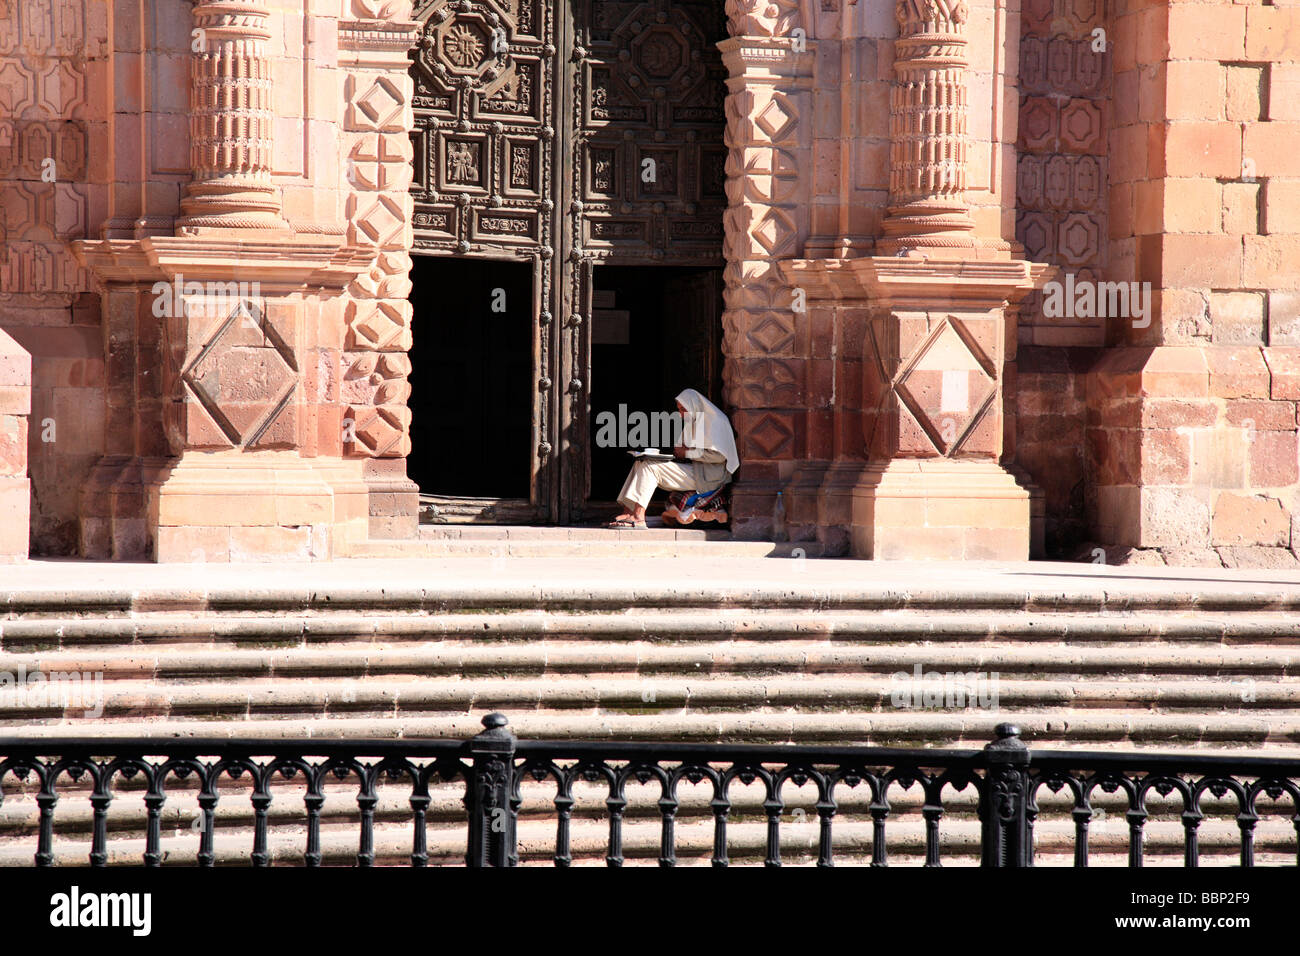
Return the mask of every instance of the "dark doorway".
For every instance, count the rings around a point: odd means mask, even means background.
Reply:
[[[612,503],[626,477],[631,460],[624,445],[609,445],[607,429],[601,441],[601,422],[618,421],[622,405],[626,421],[634,412],[648,417],[657,412],[673,412],[675,396],[684,388],[696,388],[721,407],[722,269],[655,266],[599,266],[594,269],[591,362],[590,500]],[[651,434],[646,444],[668,443],[666,436]]]
[[[532,441],[532,355],[533,280],[531,263],[416,255],[413,259],[411,301],[414,307],[411,356],[411,449],[407,472],[423,494],[480,498],[528,499],[530,495],[530,448]]]

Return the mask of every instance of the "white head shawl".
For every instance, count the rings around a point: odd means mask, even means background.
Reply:
[[[682,390],[676,399],[688,412],[684,417],[683,444],[687,449],[714,450],[724,455],[728,472],[734,473],[738,469],[739,459],[733,431],[725,414],[694,388]]]

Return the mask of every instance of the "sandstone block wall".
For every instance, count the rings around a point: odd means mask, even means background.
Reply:
[[[17,0],[0,5],[0,328],[32,356],[31,426],[24,434],[32,484],[30,541],[34,554],[72,554],[77,550],[79,496],[93,465],[104,452],[105,416],[110,407],[104,380],[105,343],[101,332],[99,299],[88,271],[78,263],[70,243],[96,233],[106,216],[113,192],[127,186],[115,183],[115,156],[139,137],[139,107],[111,84],[110,20],[114,5],[107,0],[68,0],[60,3]],[[109,122],[113,109],[122,110],[115,138]]]
[[[1089,377],[1089,457],[1094,537],[1102,542],[1141,550],[1140,560],[1186,564],[1295,566],[1291,527],[1300,487],[1294,376],[1300,353],[1294,329],[1300,282],[1300,223],[1296,222],[1300,129],[1287,90],[1300,59],[1300,7],[1286,3],[1121,3],[1116,18],[1114,125],[1111,136],[1110,252],[1113,278],[1149,282],[1153,289],[1150,322],[1111,318],[1107,336],[1116,347],[1102,357]]]

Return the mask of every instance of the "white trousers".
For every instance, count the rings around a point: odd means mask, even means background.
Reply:
[[[658,487],[671,491],[696,491],[696,474],[692,464],[675,461],[658,461],[636,460],[618,497],[618,502],[630,510],[636,507],[646,507]]]

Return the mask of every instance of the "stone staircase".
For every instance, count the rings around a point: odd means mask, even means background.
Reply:
[[[826,743],[928,747],[982,747],[999,721],[1015,721],[1034,749],[1109,748],[1300,754],[1300,584],[1258,573],[1200,581],[1053,565],[977,570],[813,560],[658,561],[627,570],[597,559],[477,557],[433,562],[338,562],[289,578],[283,568],[152,572],[175,577],[143,586],[124,571],[105,570],[99,583],[0,588],[0,672],[102,674],[102,715],[0,688],[0,735],[31,739],[55,736],[468,737],[486,710],[503,710],[520,738]],[[29,786],[8,777],[0,810],[0,863],[31,860],[36,809]],[[330,790],[321,834],[327,862],[350,862],[356,851],[355,801],[349,785]],[[57,808],[56,858],[85,861],[90,823],[88,793],[70,784]],[[379,861],[401,863],[410,852],[409,809],[403,792],[382,792],[375,835]],[[234,787],[218,808],[218,858],[240,862],[251,845],[251,807]],[[463,851],[457,783],[434,799],[429,836],[431,857],[455,861]],[[127,788],[109,813],[114,859],[138,860],[143,847],[143,803]],[[888,841],[899,863],[921,861],[920,791],[900,791]],[[519,842],[525,859],[545,858],[555,834],[545,792],[527,786]],[[938,675],[975,673],[997,690],[996,710],[925,700]],[[789,790],[783,840],[790,854],[816,854],[815,796]],[[273,804],[273,849],[289,858],[301,852],[305,833],[300,786]],[[594,792],[574,811],[574,858],[597,861],[604,853],[603,796]],[[196,801],[183,793],[168,801],[163,844],[177,860],[194,856]],[[738,806],[729,829],[738,861],[762,858],[763,816],[759,794],[749,810]],[[712,839],[705,796],[678,819],[678,852],[707,859]],[[1048,798],[1038,832],[1043,863],[1068,859],[1069,815]],[[945,840],[958,857],[979,847],[973,804],[958,794],[944,821]],[[836,824],[844,863],[869,856],[871,822],[863,804]],[[1258,828],[1260,860],[1295,858],[1291,808]],[[1154,860],[1180,861],[1182,830],[1173,812],[1148,824],[1148,855]],[[653,793],[625,837],[630,861],[658,856]],[[1113,819],[1093,824],[1096,862],[1122,862],[1128,832],[1118,806]],[[1229,816],[1201,826],[1202,847],[1233,860],[1237,830]]]

